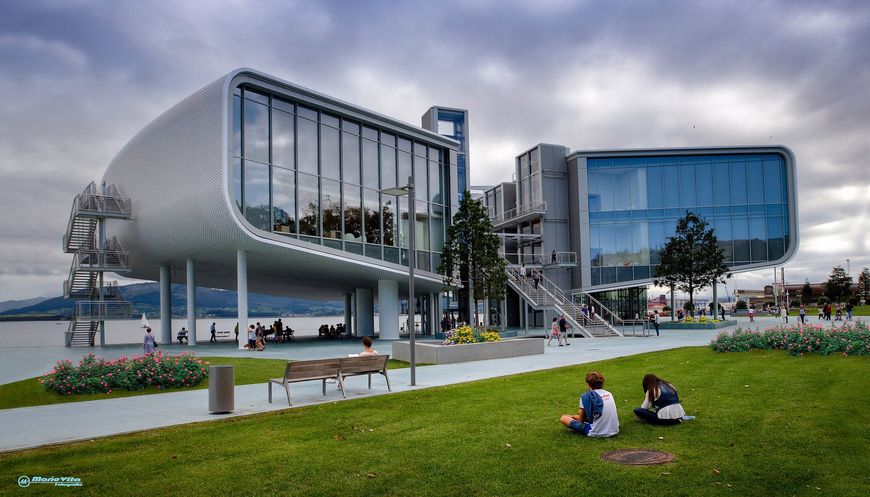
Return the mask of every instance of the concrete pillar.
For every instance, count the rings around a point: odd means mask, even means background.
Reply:
[[[393,340],[399,339],[399,309],[398,282],[395,280],[383,279],[378,281],[379,326],[379,333],[380,339]]]
[[[164,265],[160,267],[160,311],[161,333],[161,343],[168,344],[172,342],[171,315],[171,266]]]
[[[196,299],[195,292],[196,288],[195,277],[195,264],[193,259],[187,259],[186,264],[186,279],[187,301],[187,311],[189,338],[189,345],[193,346],[196,345]]]
[[[349,293],[344,295],[345,299],[344,306],[344,317],[345,333],[348,335],[352,335],[354,329],[352,325],[352,294]]]
[[[360,288],[356,289],[356,294],[357,336],[374,336],[374,310],[373,291],[368,288]]]
[[[439,317],[438,309],[439,293],[428,293],[428,312],[429,320],[428,318],[429,325],[428,334],[433,335],[439,331],[440,315]]]
[[[247,260],[246,252],[243,250],[237,250],[237,303],[238,317],[239,335],[238,348],[242,350],[247,342],[248,318],[248,293]]]
[[[717,290],[717,284],[714,282],[712,289],[712,300],[714,304],[713,309],[713,318],[718,320],[719,316],[719,308]]]

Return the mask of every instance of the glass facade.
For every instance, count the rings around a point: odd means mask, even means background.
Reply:
[[[468,189],[468,175],[467,156],[465,152],[468,150],[467,145],[467,132],[464,112],[442,109],[438,109],[437,114],[437,133],[455,140],[460,143],[459,150],[457,157],[457,177],[459,197],[461,199],[463,192]]]
[[[678,219],[689,209],[706,220],[715,231],[729,268],[778,260],[784,256],[790,241],[785,160],[778,154],[705,154],[670,156],[587,158],[589,202],[591,286],[622,283],[653,278],[659,259],[659,252],[673,234]]]
[[[402,136],[269,93],[243,86],[234,90],[231,122],[233,126],[232,193],[245,218],[259,229],[369,257],[407,265],[407,236],[410,229],[415,229],[417,253],[416,267],[425,270],[437,269],[444,240],[448,208],[445,204],[449,173],[447,149]],[[409,176],[413,176],[416,189],[415,220],[410,223],[407,198],[381,195],[378,190],[405,184]]]

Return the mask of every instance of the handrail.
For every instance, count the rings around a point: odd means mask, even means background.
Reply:
[[[542,202],[530,204],[523,206],[513,208],[494,215],[491,220],[493,224],[500,224],[508,221],[528,214],[537,213],[543,214],[547,212],[547,205],[546,201],[542,201]]]
[[[508,260],[509,263],[515,263],[519,264],[524,263],[531,266],[562,265],[576,265],[577,257],[576,252],[556,252],[555,263],[552,253],[548,255],[542,255],[537,257],[533,254],[522,254],[518,252],[514,252],[510,253],[502,252],[501,255]],[[515,259],[518,262],[513,262],[511,258]]]
[[[126,301],[77,301],[75,305],[75,314],[77,320],[86,320],[97,321],[107,319],[126,319],[132,317],[132,302]]]
[[[611,325],[615,326],[624,324],[624,320],[621,318],[595,298],[588,292],[582,289],[580,290],[572,290],[571,294],[572,298],[580,293],[581,297],[585,297],[588,298],[592,305],[596,305],[600,309],[601,309],[609,316]]]
[[[74,255],[74,265],[81,269],[86,269],[99,270],[99,268],[112,268],[118,270],[129,269],[130,265],[130,252],[125,250],[117,238],[114,237],[106,241],[103,249],[83,247],[76,251]]]

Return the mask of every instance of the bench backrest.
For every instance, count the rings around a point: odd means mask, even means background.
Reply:
[[[386,370],[389,355],[366,355],[364,356],[347,357],[341,359],[341,372],[343,375],[369,372],[382,372]]]
[[[337,377],[341,363],[341,359],[321,359],[319,360],[309,360],[288,362],[284,374],[285,379],[292,381],[296,379],[316,377]]]

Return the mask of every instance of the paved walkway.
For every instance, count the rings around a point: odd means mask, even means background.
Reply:
[[[283,392],[277,389],[273,404],[268,404],[266,384],[237,386],[235,390],[235,412],[225,415],[208,414],[208,390],[197,390],[103,400],[0,410],[0,451],[9,451],[164,427],[286,409]],[[720,330],[663,331],[661,337],[633,338],[575,339],[569,347],[548,347],[543,355],[455,364],[421,367],[417,369],[417,387],[410,387],[410,369],[391,370],[389,374],[394,392],[460,383],[531,371],[540,370],[686,346],[706,345]],[[285,346],[274,346],[261,353],[240,351],[230,344],[196,347],[198,355],[242,356],[268,358],[306,359],[342,356],[360,349],[355,341],[314,341]],[[295,407],[342,400],[340,393],[331,386],[326,397],[322,396],[320,382],[304,382],[291,387]],[[380,377],[373,378],[373,390],[367,390],[365,376],[348,379],[347,399],[387,394],[387,390]],[[41,348],[50,359],[33,350],[21,355],[34,363],[37,356],[49,361],[48,367],[34,364],[26,366],[40,374],[47,370],[62,353],[52,348]],[[139,347],[109,347],[100,351],[101,355],[112,356],[136,353]],[[16,375],[4,372],[12,367],[5,362],[10,349],[4,349],[1,356],[5,381]],[[756,319],[761,327],[775,324],[778,319]],[[87,352],[64,348],[67,358]],[[391,352],[387,341],[375,344],[384,353]],[[164,347],[166,352],[189,350],[185,347]]]

